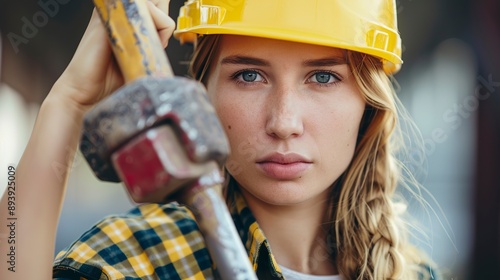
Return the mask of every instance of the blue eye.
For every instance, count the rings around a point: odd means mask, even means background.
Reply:
[[[312,82],[316,83],[325,84],[334,83],[340,80],[340,79],[333,74],[329,72],[315,72],[309,79],[309,81]]]
[[[313,76],[315,76],[317,82],[322,83],[328,83],[332,77],[332,75],[327,73],[317,73]]]
[[[260,82],[264,81],[264,79],[260,73],[258,71],[254,70],[245,70],[237,72],[233,76],[232,74],[232,79],[236,80],[237,82],[244,83],[249,83]]]
[[[246,71],[242,73],[241,74],[242,79],[246,82],[253,82],[257,80],[258,74],[257,72],[253,71]]]

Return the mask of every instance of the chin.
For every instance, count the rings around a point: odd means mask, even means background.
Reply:
[[[277,182],[279,183],[265,184],[258,185],[258,189],[250,188],[245,188],[240,186],[247,194],[252,196],[256,199],[266,204],[277,206],[291,206],[303,204],[307,204],[309,202],[317,203],[326,199],[325,190],[318,190],[311,192],[311,188],[306,185],[292,182]]]

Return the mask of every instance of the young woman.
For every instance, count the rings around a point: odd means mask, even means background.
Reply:
[[[400,67],[400,41],[396,26],[394,1],[285,1],[193,1],[187,2],[182,11],[176,36],[184,40],[195,37],[196,46],[191,69],[193,77],[205,84],[208,94],[229,139],[231,154],[225,165],[226,179],[225,193],[233,218],[259,279],[431,279],[435,277],[424,256],[406,240],[407,233],[394,198],[396,187],[403,179],[399,172],[401,167],[394,155],[399,144],[397,100],[388,77]],[[83,114],[121,85],[123,80],[112,61],[104,29],[94,13],[75,56],[42,105],[30,142],[18,167],[18,224],[16,273],[9,272],[7,262],[0,263],[2,279],[198,279],[217,277],[217,272],[191,214],[185,208],[175,204],[144,204],[124,215],[107,218],[99,223],[57,256],[53,272],[51,266],[56,226],[65,185],[51,170],[51,162],[70,163],[80,137]],[[162,40],[166,43],[174,28],[173,21],[161,11],[168,11],[168,1],[150,1],[149,7]],[[8,244],[2,243],[2,252],[8,251]],[[2,209],[8,204],[3,196]],[[2,220],[8,215],[2,211]]]

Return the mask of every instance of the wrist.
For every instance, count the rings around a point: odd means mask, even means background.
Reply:
[[[78,89],[65,84],[64,82],[57,81],[53,86],[49,93],[43,102],[41,107],[50,107],[49,111],[58,111],[64,113],[67,117],[72,118],[76,121],[83,120],[83,117],[87,111],[92,107],[90,106],[81,104],[72,98],[70,97],[78,94]]]

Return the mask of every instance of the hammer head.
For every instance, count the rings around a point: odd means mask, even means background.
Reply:
[[[175,133],[171,126],[163,125],[148,130],[135,137],[113,153],[111,157],[114,168],[126,187],[131,198],[136,202],[151,202],[160,203],[170,199],[182,199],[183,195],[178,193],[181,189],[194,187],[203,184],[200,179],[212,178],[210,185],[221,184],[223,180],[216,162],[210,161],[203,163],[195,163],[188,158]]]
[[[166,155],[175,158],[174,151],[185,154],[189,160],[196,164],[202,164],[214,161],[222,166],[229,153],[228,141],[212,106],[208,100],[205,89],[200,83],[182,77],[164,78],[146,77],[135,81],[121,88],[112,95],[98,104],[85,116],[84,125],[84,130],[80,146],[81,151],[98,178],[105,181],[119,182],[121,179],[113,165],[112,155],[135,137],[149,129],[165,125],[171,126],[172,130],[169,137],[163,136],[164,141],[178,141],[178,145],[171,145]],[[134,147],[146,147],[152,138],[144,134],[139,146],[135,143]],[[127,169],[127,172],[133,172],[133,169]],[[133,159],[139,161],[140,157]]]

